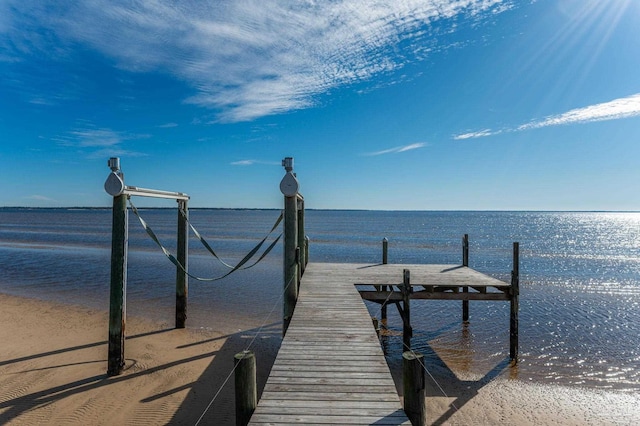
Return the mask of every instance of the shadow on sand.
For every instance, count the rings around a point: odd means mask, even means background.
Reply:
[[[116,384],[209,357],[214,356],[211,363],[197,380],[192,383],[141,399],[141,403],[151,402],[180,391],[189,390],[186,398],[170,420],[168,424],[194,424],[202,417],[202,424],[235,424],[234,387],[232,371],[234,355],[248,347],[250,343],[258,364],[258,392],[260,396],[281,342],[281,322],[276,322],[260,328],[244,330],[237,333],[192,343],[176,348],[190,347],[224,339],[224,344],[216,351],[209,351],[153,367],[134,371],[128,371],[119,376],[109,378],[106,374],[106,359],[86,361],[77,364],[104,363],[105,373],[79,379],[43,390],[25,394],[19,393],[4,395],[0,404],[0,424],[5,424],[27,412],[50,405],[80,393]],[[58,350],[2,361],[1,366],[64,354],[104,345],[106,354],[107,341],[97,341]],[[169,332],[174,329],[164,329],[126,337],[129,340]],[[61,368],[76,364],[55,364],[50,366],[16,372],[20,373]],[[127,370],[134,370],[137,360],[127,359]]]
[[[452,323],[444,326],[420,340],[420,351],[424,356],[425,367],[428,371],[426,375],[426,398],[430,398],[446,396],[450,398],[455,398],[449,405],[447,411],[439,415],[434,419],[434,414],[427,412],[427,425],[443,425],[462,407],[478,395],[480,390],[509,368],[511,377],[517,376],[517,366],[513,365],[508,356],[498,362],[481,378],[477,380],[461,380],[458,376],[431,346],[428,341],[445,331],[449,331],[460,323]],[[399,395],[403,396],[402,373],[402,362],[391,358],[386,354],[395,350],[391,345],[399,344],[386,336],[382,336],[381,342],[391,368]],[[461,368],[466,371],[470,366],[463,361]],[[462,327],[466,329],[467,325],[463,323]]]

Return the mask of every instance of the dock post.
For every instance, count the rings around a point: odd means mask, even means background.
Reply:
[[[283,336],[284,336],[291,320],[297,299],[298,289],[298,274],[297,267],[296,250],[298,242],[298,228],[297,221],[298,217],[297,208],[298,191],[299,185],[295,175],[293,173],[293,158],[287,156],[282,163],[286,172],[280,184],[280,189],[284,196],[284,248],[283,259],[284,275],[283,326]]]
[[[381,307],[381,320],[382,324],[386,329],[387,323],[388,314],[387,309],[387,303],[385,302],[384,301]],[[382,286],[381,287],[382,291],[386,291],[391,290],[388,286],[384,285]]]
[[[462,262],[462,266],[468,267],[469,263],[469,238],[468,234],[464,234],[463,239],[463,245]]]
[[[296,271],[296,277],[298,292],[300,285],[302,276],[302,272],[301,257],[302,256],[300,247],[296,247],[295,255]]]
[[[412,425],[415,426],[424,426],[426,423],[426,395],[425,376],[423,366],[423,355],[412,351],[405,351],[403,354],[403,388],[404,410]]]
[[[177,260],[184,268],[184,270],[176,266],[176,301],[175,324],[175,328],[185,328],[186,324],[187,312],[188,288],[188,278],[187,274],[188,268],[188,208],[186,200],[178,200],[178,218],[177,241]]]
[[[300,249],[299,269],[300,268],[299,274],[300,278],[304,273],[306,266],[306,260],[305,258],[306,254],[304,249],[305,247],[305,230],[304,232],[305,221],[304,223],[305,213],[304,200],[301,195],[298,194],[297,205],[297,244]]]
[[[239,353],[234,356],[235,373],[235,402],[236,426],[246,426],[248,423],[257,405],[256,359],[253,352],[246,350]]]
[[[112,233],[111,264],[110,293],[109,326],[108,359],[107,376],[119,375],[124,367],[125,363],[124,353],[125,337],[126,313],[127,254],[128,236],[128,222],[127,195],[113,196]]]
[[[305,268],[309,261],[309,250],[310,240],[308,236],[305,236],[304,240],[304,244],[305,258],[304,256],[305,264]]]
[[[469,243],[468,234],[464,234],[463,241],[462,266],[467,268],[469,265]],[[469,321],[469,300],[462,300],[462,319],[464,323]],[[469,289],[466,285],[463,289],[463,293],[469,293]]]
[[[517,364],[518,358],[518,351],[519,347],[518,338],[518,322],[519,300],[519,242],[513,242],[513,268],[511,276],[511,287],[510,292],[511,297],[510,302],[511,306],[510,313],[510,359]]]
[[[402,287],[403,305],[403,344],[405,349],[410,349],[411,345],[412,329],[410,319],[410,296],[411,292],[410,277],[410,271],[407,269],[403,269],[403,283]]]
[[[387,264],[388,262],[388,240],[385,236],[382,241],[382,264]]]

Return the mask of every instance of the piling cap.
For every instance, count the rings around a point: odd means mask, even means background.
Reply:
[[[117,157],[111,157],[108,161],[108,165],[110,169],[114,172],[116,172],[120,170],[120,159]]]
[[[286,172],[291,172],[293,169],[294,165],[294,161],[293,157],[285,157],[282,161],[282,166],[285,168]]]

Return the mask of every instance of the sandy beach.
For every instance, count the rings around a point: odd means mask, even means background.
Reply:
[[[113,425],[136,424],[195,424],[218,391],[222,389],[200,424],[217,425],[234,424],[233,378],[223,386],[233,367],[233,355],[245,348],[256,333],[250,331],[227,335],[208,330],[176,329],[169,323],[156,323],[129,316],[127,323],[127,338],[125,346],[126,370],[118,377],[106,377],[108,314],[83,308],[4,295],[0,295],[0,342],[0,424],[32,425],[39,424]],[[262,343],[256,347],[259,386],[263,386],[277,350],[273,345]],[[274,330],[267,330],[263,338]]]
[[[234,354],[244,349],[255,335],[255,330],[242,330],[233,334],[222,334],[214,330],[192,329],[175,330],[170,322],[160,323],[133,317],[128,317],[126,349],[127,367],[121,376],[106,377],[107,331],[107,313],[80,307],[0,294],[0,342],[0,424],[30,425],[39,424],[71,425],[177,424],[194,425],[206,410],[200,425],[234,425],[233,380],[224,384],[232,369]],[[428,379],[427,415],[429,424],[474,425],[512,424],[523,425],[628,425],[640,423],[639,394],[527,383],[510,378],[508,368],[495,375],[486,373],[438,381],[448,398]],[[258,387],[263,387],[277,351],[276,337],[280,332],[279,326],[270,324],[252,346],[258,361]],[[212,405],[207,407],[219,391]]]

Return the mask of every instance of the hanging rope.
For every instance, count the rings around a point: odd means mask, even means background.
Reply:
[[[268,247],[258,259],[252,264],[244,268],[242,268],[260,249],[270,234],[280,222],[281,216],[278,220],[277,223],[266,237],[243,258],[239,263],[226,273],[218,277],[206,278],[198,277],[189,273],[185,268],[175,257],[170,251],[163,246],[156,235],[153,231],[140,215],[136,207],[129,197],[129,203],[134,213],[151,239],[158,245],[168,259],[183,272],[190,277],[196,280],[206,282],[211,282],[220,280],[241,269],[248,269],[254,266],[264,259],[277,243],[283,234],[280,234]]]
[[[218,260],[222,264],[227,267],[231,269],[235,268],[234,266],[230,265],[221,259],[215,252],[208,243],[191,223],[188,218],[184,210],[181,208],[179,208],[180,213],[186,221],[196,237],[212,256]],[[283,211],[280,215],[271,229],[268,233],[256,247],[257,248],[253,253],[257,252],[271,234],[279,225],[283,219]],[[249,269],[255,265],[255,263],[245,268],[240,269]],[[259,260],[263,259],[261,257]]]

